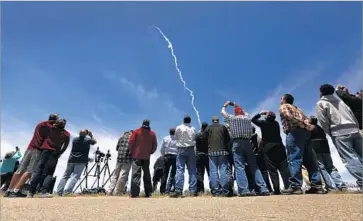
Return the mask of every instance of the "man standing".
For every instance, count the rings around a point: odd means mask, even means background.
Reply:
[[[358,121],[360,131],[361,129],[362,131],[362,99],[361,97],[356,95],[350,94],[348,88],[344,87],[346,86],[338,85],[336,88],[336,93],[341,100],[349,107]]]
[[[60,117],[56,114],[51,114],[47,121],[40,122],[36,127],[32,139],[29,144],[27,149],[25,152],[19,167],[17,171],[14,174],[8,189],[3,197],[25,197],[27,196],[20,191],[24,185],[31,176],[34,170],[38,155],[40,152],[36,150],[39,149],[43,143],[44,139],[48,136],[50,127]]]
[[[125,131],[121,137],[119,138],[116,149],[118,152],[116,167],[112,176],[109,188],[108,194],[113,195],[118,195],[122,193],[127,192],[125,190],[127,186],[127,183],[132,163],[132,159],[128,149],[128,146],[131,135],[133,133],[133,129],[129,131]]]
[[[302,172],[302,168],[303,162],[306,166],[310,176],[311,188],[304,193],[324,193],[318,169],[316,158],[310,145],[309,146],[310,137],[310,133],[315,127],[309,123],[309,119],[304,115],[303,111],[293,104],[294,102],[294,97],[288,93],[282,96],[280,103],[280,115],[284,131],[286,134],[286,146],[288,158],[290,165],[291,178],[289,179],[290,183],[289,188],[282,192],[286,194],[301,194],[303,193],[301,188],[303,183]]]
[[[204,139],[208,147],[209,160],[211,191],[213,196],[222,196],[226,197],[230,196],[230,184],[228,175],[229,175],[228,155],[229,155],[228,149],[228,145],[230,140],[229,134],[227,128],[223,125],[219,124],[219,118],[215,116],[212,119],[212,125],[208,126],[204,133]]]
[[[149,168],[150,162],[150,155],[156,151],[157,147],[157,141],[155,133],[150,129],[150,120],[144,120],[141,128],[135,130],[132,134],[129,141],[129,152],[133,159],[132,166],[131,196],[132,198],[139,197],[140,189],[141,169],[143,172],[144,189],[146,197],[150,197],[152,193],[152,188],[151,177]]]
[[[56,166],[58,162],[59,157],[60,157],[57,152],[54,152],[50,157],[44,169],[40,179],[39,180],[37,191],[37,192],[41,193],[39,195],[40,198],[52,198],[53,196],[53,194],[49,192],[52,184],[53,175],[56,169]]]
[[[205,140],[204,135],[205,129],[207,128],[208,124],[204,122],[203,121],[201,128],[201,132],[197,133],[195,138],[196,140],[196,157],[197,177],[197,193],[204,193],[205,189],[204,188],[204,177],[205,171],[206,169],[209,179],[210,177],[209,163],[208,150],[208,144]]]
[[[189,124],[191,124],[191,118],[185,115],[183,123],[176,128],[175,136],[176,144],[178,148],[177,163],[177,168],[176,181],[175,192],[169,196],[175,198],[182,197],[183,193],[184,181],[184,175],[185,165],[187,165],[189,176],[189,190],[192,196],[197,196],[197,191],[196,182],[197,184],[196,175],[196,157],[194,148],[195,144],[195,128]]]
[[[269,176],[268,170],[266,165],[264,153],[261,149],[261,139],[256,132],[255,128],[253,126],[253,134],[251,138],[250,137],[250,141],[252,145],[254,154],[256,155],[256,161],[257,165],[260,170],[267,187],[267,188],[271,194],[273,192],[270,181]],[[248,173],[246,174],[249,181],[250,181],[248,174],[249,175]],[[253,175],[251,181],[253,181]]]
[[[88,162],[88,157],[91,145],[95,145],[97,142],[93,136],[92,132],[86,129],[84,129],[79,132],[79,137],[75,137],[72,142],[72,147],[67,166],[66,170],[63,176],[58,185],[57,190],[57,194],[60,196],[72,193],[73,189],[80,178],[84,169]]]
[[[289,186],[289,181],[290,173],[287,160],[286,151],[281,138],[280,133],[280,126],[276,119],[276,115],[272,112],[261,111],[260,113],[256,115],[252,118],[252,122],[261,129],[262,138],[261,145],[261,149],[264,153],[266,165],[270,175],[274,190],[274,194],[281,195],[279,177],[278,171],[280,173],[286,190]],[[265,116],[265,120],[260,120],[260,116]]]
[[[160,182],[163,176],[163,174],[165,170],[165,160],[163,156],[160,156],[156,161],[154,165],[154,171],[152,180],[152,184],[153,188],[152,192],[155,192],[157,188],[158,183]]]
[[[233,141],[233,146],[232,148],[236,173],[236,177],[239,195],[243,197],[248,196],[255,195],[250,192],[245,170],[245,163],[249,164],[249,170],[254,176],[256,185],[258,186],[261,195],[269,195],[269,192],[267,188],[266,184],[263,179],[261,172],[258,168],[255,155],[251,144],[250,139],[253,133],[253,127],[251,121],[248,116],[246,112],[234,102],[227,101],[224,105],[221,112],[225,120],[229,124],[231,133],[231,137]],[[235,116],[231,115],[226,112],[226,109],[229,105],[234,107]]]
[[[176,158],[178,151],[176,144],[175,135],[175,128],[171,128],[169,132],[169,136],[167,136],[163,139],[160,151],[162,157],[163,156],[165,160],[165,169],[163,172],[163,176],[161,182],[160,188],[160,192],[161,194],[170,193],[172,185],[173,186],[175,186],[176,164]],[[169,175],[169,171],[170,173],[170,178]],[[168,176],[169,178],[169,183],[168,180]],[[167,183],[168,181],[168,185],[167,187]]]
[[[351,109],[343,102],[335,97],[334,96],[334,86],[327,84],[320,86],[320,99],[316,105],[316,112],[318,121],[323,129],[332,139],[342,160],[350,174],[357,179],[358,186],[362,189],[362,173],[363,169],[362,160],[362,137],[359,131],[359,124]]]
[[[315,152],[321,172],[326,184],[326,188],[328,191],[338,189],[341,191],[346,190],[347,188],[336,168],[333,163],[327,138],[326,139],[326,134],[322,128],[318,124],[317,118],[312,116],[310,119],[310,124],[314,125],[315,127],[311,133],[311,143],[312,147]],[[333,183],[330,181],[333,180]]]
[[[62,155],[67,148],[69,144],[70,137],[70,133],[65,130],[66,120],[64,119],[58,119],[54,124],[52,127],[51,125],[49,134],[41,146],[40,151],[34,171],[30,183],[30,189],[28,195],[29,198],[32,198],[36,191],[36,187],[41,180],[41,177],[46,166],[52,154],[57,153],[59,156]]]

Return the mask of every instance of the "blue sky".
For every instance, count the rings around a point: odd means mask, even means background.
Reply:
[[[67,127],[73,134],[85,127],[93,130],[103,150],[114,149],[119,135],[126,129],[139,127],[144,118],[149,118],[159,138],[167,135],[169,128],[180,123],[184,114],[191,114],[195,127],[199,127],[190,102],[189,93],[183,89],[166,43],[152,25],[159,26],[172,42],[183,74],[189,88],[194,90],[196,98],[195,102],[203,121],[209,122],[213,115],[220,115],[221,106],[227,100],[236,101],[252,115],[261,109],[277,110],[282,93],[290,92],[295,96],[297,104],[308,114],[314,114],[314,107],[319,95],[318,88],[322,83],[345,84],[354,91],[361,89],[362,9],[360,2],[233,2],[150,2],[146,3],[136,2],[2,2],[2,43],[2,114],[1,143],[2,153],[15,145],[25,148],[31,138],[31,134],[36,123],[46,118],[49,113],[55,112],[65,117],[69,123]],[[63,165],[56,173],[63,173]],[[341,162],[337,169],[344,170]],[[67,151],[62,159],[67,160]]]

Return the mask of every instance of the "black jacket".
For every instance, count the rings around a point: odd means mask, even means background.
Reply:
[[[282,141],[280,133],[280,126],[278,122],[277,121],[259,120],[259,119],[261,116],[259,113],[252,118],[252,122],[261,129],[262,138],[261,138],[264,143],[282,143]]]
[[[327,138],[326,139],[326,135],[323,129],[318,125],[317,124],[313,131],[311,131],[311,145],[315,152],[318,153],[330,153],[330,150]]]
[[[195,137],[196,145],[196,150],[197,154],[199,153],[203,153],[207,154],[208,152],[208,145],[206,141],[205,143],[204,132],[200,132],[198,133],[197,133]]]
[[[359,128],[362,129],[362,99],[353,95],[352,95],[345,91],[339,90],[337,90],[336,93],[341,100],[351,109],[357,119],[359,124]]]
[[[218,123],[212,123],[211,125],[207,127],[204,133],[204,138],[208,146],[208,152],[222,151],[224,150],[228,151],[228,144],[230,140],[230,137],[227,129],[225,126]]]
[[[156,161],[154,165],[154,170],[160,170],[164,169],[165,165],[165,160],[163,156],[160,156]]]

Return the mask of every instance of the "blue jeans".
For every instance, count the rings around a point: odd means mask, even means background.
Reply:
[[[333,141],[336,147],[341,159],[343,163],[346,167],[348,171],[353,177],[357,179],[357,182],[358,186],[362,188],[362,178],[363,174],[362,173],[363,169],[362,160],[362,138],[359,132],[354,134],[351,134],[337,137],[333,137]]]
[[[194,149],[194,147],[189,147],[187,148],[178,148],[177,161],[176,160],[177,168],[176,179],[175,190],[176,192],[183,193],[184,185],[184,175],[185,167],[186,165],[188,170],[189,176],[189,190],[192,194],[197,192],[197,188],[196,167],[196,157]]]
[[[269,192],[260,170],[259,169],[256,162],[256,157],[253,151],[252,145],[248,139],[234,139],[233,142],[233,146],[232,148],[235,167],[236,178],[238,189],[238,194],[246,194],[250,193],[248,182],[245,169],[245,163],[249,164],[249,171],[255,179],[255,181],[260,193]]]
[[[329,190],[334,190],[337,188],[346,188],[346,186],[341,177],[335,166],[334,167],[332,159],[330,153],[316,153],[316,155],[321,173],[326,185],[326,189]]]
[[[228,155],[224,156],[210,156],[209,159],[210,179],[212,196],[213,195],[228,195],[230,190],[229,174]]]
[[[64,174],[57,187],[57,194],[59,195],[68,194],[73,192],[73,189],[80,178],[84,169],[86,165],[85,163],[68,163],[67,166],[66,170]]]
[[[311,187],[316,188],[321,188],[321,180],[315,155],[313,151],[311,146],[309,145],[310,141],[310,133],[304,129],[298,128],[289,132],[286,137],[286,144],[287,154],[291,175],[289,180],[291,188],[296,189],[301,188],[303,183],[302,172],[302,168],[303,162],[308,170]]]

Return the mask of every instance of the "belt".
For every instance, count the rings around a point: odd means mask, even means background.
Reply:
[[[238,138],[234,138],[231,140],[249,140],[251,138],[239,137]]]

